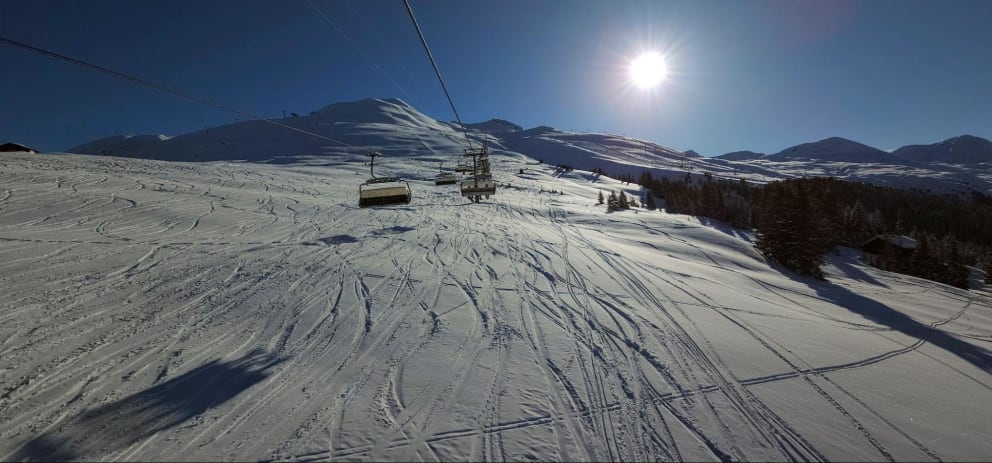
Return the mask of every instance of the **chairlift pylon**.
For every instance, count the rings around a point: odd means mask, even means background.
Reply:
[[[477,151],[467,151],[462,157],[472,157],[471,176],[462,181],[460,187],[461,195],[468,198],[472,201],[478,203],[484,197],[487,199],[496,192],[496,186],[492,176],[489,162],[487,145],[485,140],[481,149]]]

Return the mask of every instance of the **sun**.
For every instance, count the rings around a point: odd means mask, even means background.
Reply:
[[[632,62],[630,66],[630,72],[633,82],[639,87],[644,89],[653,88],[665,79],[667,72],[667,68],[664,58],[656,52],[649,52],[641,55]]]

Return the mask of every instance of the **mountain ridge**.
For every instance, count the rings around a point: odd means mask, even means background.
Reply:
[[[486,137],[493,154],[520,154],[552,165],[565,165],[581,170],[604,172],[617,178],[636,178],[646,171],[655,177],[683,178],[686,174],[762,182],[810,175],[825,176],[915,189],[923,182],[936,191],[957,192],[977,190],[987,194],[992,192],[992,179],[981,162],[992,162],[992,153],[987,161],[982,147],[992,146],[986,139],[965,135],[930,145],[915,145],[891,153],[851,140],[835,137],[789,147],[771,155],[746,151],[733,152],[717,157],[703,157],[691,150],[683,151],[652,142],[609,133],[571,132],[544,125],[525,129],[509,120],[495,118],[483,122],[466,124],[468,137],[479,143]],[[464,152],[466,132],[454,123],[435,120],[397,98],[368,98],[327,105],[307,115],[278,119],[280,123],[335,140],[309,137],[260,121],[244,121],[174,136],[146,135],[105,137],[67,150],[76,153],[178,161],[213,161],[222,160],[289,163],[302,157],[357,156],[375,150],[389,156],[409,157],[426,161],[447,163]],[[955,154],[955,159],[980,162],[962,164],[928,161],[929,159],[951,159],[932,150]],[[978,148],[979,156],[968,154]]]
[[[972,135],[965,134],[931,144],[923,145],[905,145],[890,153],[862,143],[836,136],[813,142],[804,143],[788,147],[773,154],[767,154],[744,150],[725,153],[714,158],[732,161],[752,160],[783,161],[801,159],[816,159],[826,161],[836,161],[870,163],[883,163],[906,164],[940,162],[951,164],[975,164],[992,162],[992,141]]]
[[[907,145],[899,148],[893,152],[894,155],[920,162],[943,162],[959,164],[970,164],[992,162],[992,141],[979,137],[965,134],[928,145]]]

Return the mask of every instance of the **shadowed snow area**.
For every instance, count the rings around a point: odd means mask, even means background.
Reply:
[[[384,155],[383,171],[408,173],[414,199],[406,206],[358,209],[357,186],[368,174],[358,156],[300,157],[283,164],[216,162],[188,163],[78,155],[6,154],[0,158],[0,459],[7,460],[482,460],[897,460],[923,461],[986,460],[992,452],[989,430],[992,411],[992,301],[987,290],[969,291],[863,266],[853,250],[829,256],[826,283],[789,275],[755,253],[751,234],[706,220],[634,209],[610,214],[595,204],[597,191],[638,188],[577,171],[561,175],[520,155],[493,155],[497,195],[471,205],[451,186],[433,186],[436,164]]]
[[[58,430],[49,431],[29,441],[12,459],[19,460],[37,460],[46,461],[88,458],[126,448],[160,432],[182,424],[212,408],[219,406],[267,377],[266,370],[277,364],[279,360],[269,359],[262,352],[252,352],[242,358],[228,362],[211,361],[203,365],[120,400],[89,410],[60,425]]]

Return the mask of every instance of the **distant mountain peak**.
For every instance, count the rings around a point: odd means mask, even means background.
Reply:
[[[489,133],[496,133],[518,131],[524,130],[522,127],[514,123],[503,119],[494,118],[484,122],[464,124],[466,127],[472,129]]]
[[[825,149],[837,150],[838,149],[863,149],[869,151],[882,151],[878,149],[843,137],[834,136],[814,142],[798,145],[787,149],[792,149],[805,146],[818,147]]]
[[[765,154],[746,150],[736,151],[717,156],[717,158],[726,160],[731,161],[739,161],[755,159],[761,158],[765,156]]]
[[[884,163],[892,161],[892,157],[889,153],[867,145],[840,137],[835,136],[814,142],[797,145],[787,148],[775,154],[765,157],[770,160],[781,161],[799,159],[813,159],[825,161],[850,162],[865,162]]]
[[[958,142],[971,142],[992,143],[988,140],[981,137],[965,134],[955,137],[953,137],[943,141],[942,143],[946,143],[951,142],[951,143]]]
[[[920,162],[941,162],[953,164],[963,164],[992,163],[992,142],[983,138],[966,134],[950,138],[940,142],[927,145],[910,145],[904,146],[894,151],[893,155],[909,161]]]
[[[351,110],[354,111],[375,111],[385,106],[395,106],[413,109],[414,108],[404,101],[398,98],[368,98],[344,102],[333,103],[325,106],[316,112],[321,113],[338,112]]]
[[[840,143],[853,144],[864,145],[857,142],[841,137],[837,136],[833,136],[819,141],[818,143],[828,142],[829,143]]]

